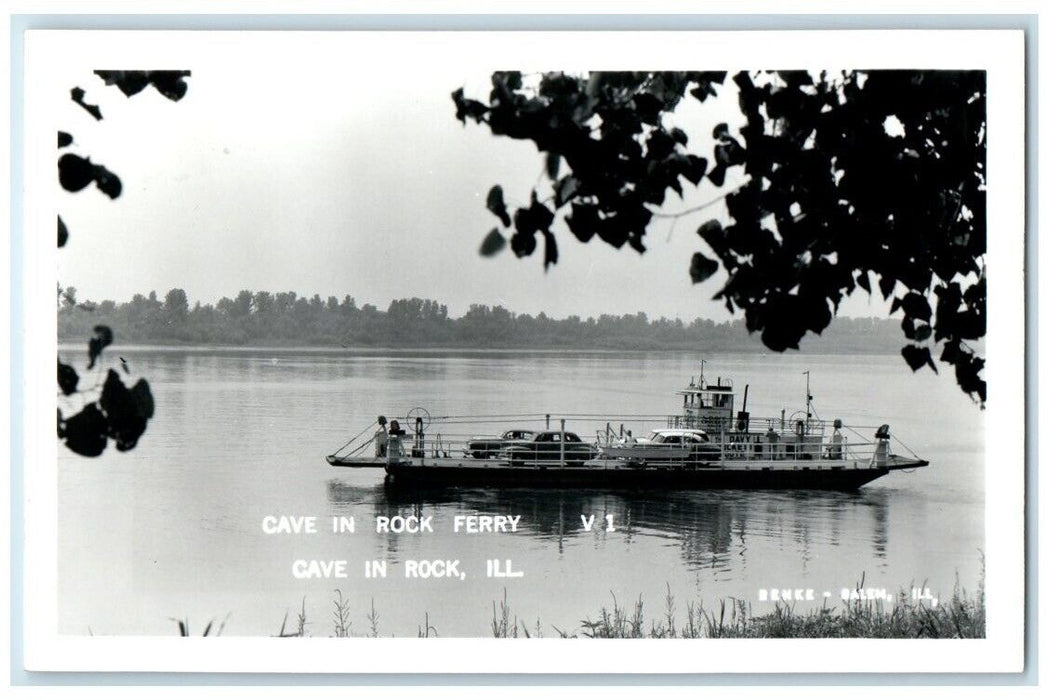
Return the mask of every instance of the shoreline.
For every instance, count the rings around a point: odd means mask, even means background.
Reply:
[[[898,350],[828,348],[816,350],[795,350],[778,353],[762,347],[748,348],[710,348],[664,347],[638,348],[548,346],[534,347],[501,346],[479,347],[474,346],[421,344],[411,347],[359,345],[341,346],[267,343],[263,344],[209,344],[166,342],[132,342],[109,345],[106,350],[110,353],[120,351],[241,352],[273,351],[278,352],[302,352],[324,354],[355,353],[360,354],[434,354],[449,353],[482,355],[487,354],[510,355],[514,354],[641,355],[658,353],[667,354],[692,354],[766,356],[771,357],[812,356],[861,356],[894,357],[899,355]],[[87,341],[82,338],[59,338],[57,345],[59,351],[82,351]]]

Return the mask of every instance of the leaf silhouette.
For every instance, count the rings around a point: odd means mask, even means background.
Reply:
[[[179,101],[187,94],[188,86],[183,78],[191,75],[190,70],[155,70],[149,72],[149,76],[150,80],[156,89],[164,96],[170,100],[175,101]]]
[[[692,257],[689,272],[693,284],[701,283],[710,277],[717,271],[719,266],[717,262],[708,258],[700,252],[696,252]]]
[[[114,338],[112,330],[108,326],[98,325],[93,328],[94,336],[89,341],[89,362],[88,369],[94,368],[96,360],[101,354],[104,348],[111,344]]]
[[[64,395],[70,395],[75,393],[78,385],[79,377],[74,368],[59,361],[58,364],[58,377],[57,379],[59,387]]]
[[[83,100],[86,94],[84,90],[78,87],[76,87],[71,90],[71,96],[72,100],[90,114],[97,120],[102,120],[102,115],[101,111],[97,105],[88,104]]]
[[[105,449],[107,442],[107,426],[105,417],[95,403],[89,403],[77,414],[65,420],[62,433],[67,447],[80,455],[92,457],[100,455]]]
[[[91,182],[95,182],[97,187],[112,199],[118,198],[122,190],[121,179],[103,166],[94,164],[89,159],[70,153],[66,153],[58,160],[59,172],[59,180],[63,188],[71,192],[77,192],[83,189]]]
[[[96,166],[94,175],[96,186],[113,200],[119,197],[122,191],[122,184],[119,178],[109,170],[102,166]]]
[[[491,188],[487,196],[486,203],[487,208],[500,219],[504,226],[509,227],[511,223],[510,217],[503,199],[503,191],[500,185],[496,185]]]
[[[912,371],[916,371],[926,364],[934,367],[929,348],[915,345],[907,345],[902,348],[901,353]]]
[[[95,74],[102,78],[107,86],[115,84],[126,96],[130,97],[142,91],[147,85],[152,84],[157,91],[171,101],[180,101],[188,93],[188,86],[184,79],[192,74],[190,70],[95,70]]]
[[[550,231],[543,231],[544,239],[544,272],[549,266],[557,263],[559,255],[555,237]]]
[[[493,256],[505,248],[506,244],[505,238],[497,229],[493,228],[486,236],[483,241],[480,248],[480,253],[482,256],[489,257]]]
[[[115,440],[117,449],[121,451],[132,449],[146,429],[148,420],[153,414],[153,399],[147,382],[140,380],[132,390],[128,390],[115,370],[109,369],[99,402],[107,420],[107,435]]]
[[[59,172],[59,180],[63,188],[71,192],[78,192],[94,181],[95,171],[94,165],[89,160],[73,154],[65,154],[58,160]]]

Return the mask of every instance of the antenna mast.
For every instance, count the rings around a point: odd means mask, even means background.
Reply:
[[[810,371],[807,370],[803,373],[806,377],[806,424],[811,420],[811,402],[812,398],[810,390]]]

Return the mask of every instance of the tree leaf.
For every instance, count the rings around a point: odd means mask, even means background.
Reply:
[[[866,270],[860,270],[856,277],[856,283],[870,295],[872,290],[870,283],[869,272]]]
[[[543,230],[544,242],[544,272],[549,266],[558,263],[558,249],[554,235],[548,230]]]
[[[115,84],[125,96],[130,97],[142,91],[147,85],[152,84],[157,91],[170,100],[179,101],[187,94],[188,86],[184,79],[192,74],[190,70],[154,70],[150,71],[134,70],[95,70],[95,74],[102,78],[107,86]]]
[[[716,219],[712,219],[705,222],[698,228],[697,233],[719,258],[725,261],[728,251],[728,247],[726,233],[720,221]]]
[[[117,198],[121,194],[122,186],[119,178],[105,167],[91,163],[90,158],[83,158],[73,153],[66,153],[58,160],[60,184],[68,191],[78,192],[94,181],[99,189],[113,199]]]
[[[505,227],[509,227],[512,223],[503,198],[503,191],[500,185],[495,185],[490,190],[487,196],[486,203],[487,209],[497,216]]]
[[[580,181],[575,177],[571,175],[567,175],[559,181],[554,187],[555,203],[555,207],[559,208],[569,201],[575,196],[579,189]]]
[[[761,338],[763,343],[770,349],[777,352],[783,352],[788,349],[797,349],[801,338],[806,331],[781,316],[768,318],[769,322],[762,332]]]
[[[107,428],[106,419],[95,403],[89,403],[77,414],[65,420],[63,434],[66,446],[71,450],[83,456],[93,457],[102,454],[107,444]]]
[[[153,417],[155,407],[149,383],[144,379],[139,379],[130,391],[134,402],[136,413],[144,418],[149,419]]]
[[[103,79],[107,86],[116,84],[119,89],[125,96],[130,97],[142,91],[150,82],[146,71],[138,70],[97,70],[93,72]]]
[[[111,344],[114,338],[112,330],[108,326],[100,325],[96,325],[93,330],[95,335],[89,341],[89,362],[88,369],[94,368],[96,360],[101,354],[104,348]]]
[[[525,233],[518,231],[512,235],[510,242],[510,247],[517,257],[525,257],[531,255],[536,249],[535,231]]]
[[[742,164],[744,161],[744,151],[737,140],[729,136],[724,136],[722,142],[715,146],[714,152],[715,160],[718,165],[730,166]]]
[[[465,125],[467,116],[471,118],[478,123],[481,123],[483,117],[489,110],[487,106],[480,102],[472,99],[465,98],[463,89],[460,88],[455,91],[451,95],[456,108],[456,118]]]
[[[708,173],[707,177],[710,182],[719,187],[723,186],[725,181],[725,177],[727,173],[727,168],[724,163],[718,162],[712,170]]]
[[[69,192],[78,192],[94,181],[95,173],[95,167],[89,160],[74,154],[66,153],[58,161],[60,185]]]
[[[59,149],[66,147],[72,144],[73,138],[69,133],[62,131],[58,131],[58,137],[57,141]]]
[[[57,243],[58,247],[62,247],[68,242],[68,230],[60,216],[57,219]]]
[[[902,348],[901,353],[909,366],[915,372],[923,366],[927,364],[935,369],[931,356],[930,351],[928,347],[913,345],[907,345]]]
[[[561,161],[561,156],[559,153],[551,152],[547,154],[546,161],[546,173],[552,182],[557,179]]]
[[[901,305],[904,311],[908,316],[925,321],[930,321],[932,311],[928,301],[925,296],[912,291],[907,293],[901,301]]]
[[[149,72],[149,79],[157,91],[170,100],[175,101],[179,101],[187,94],[188,86],[183,78],[191,76],[191,71],[187,70],[155,70]]]
[[[577,239],[584,243],[588,242],[595,234],[600,223],[596,206],[577,202],[572,205],[571,213],[566,217],[566,221],[570,229]]]
[[[717,262],[708,258],[700,252],[695,252],[692,257],[689,272],[693,284],[701,283],[710,277],[717,271],[719,266]]]
[[[914,333],[914,339],[920,342],[924,342],[930,338],[932,334],[932,328],[928,325],[920,325],[915,328]]]
[[[59,361],[58,364],[58,378],[57,376],[58,386],[64,395],[70,395],[76,392],[78,384],[79,378],[78,374],[72,366],[64,364]]]
[[[706,159],[690,154],[686,158],[687,165],[681,168],[681,173],[692,185],[698,185],[706,173],[708,163]]]
[[[491,257],[498,253],[506,247],[506,240],[502,234],[494,227],[485,237],[480,248],[480,254],[485,257]]]
[[[71,99],[80,106],[97,120],[102,120],[102,114],[98,106],[84,102],[84,98],[86,94],[83,89],[76,87],[71,90]]]
[[[109,369],[105,380],[100,398],[98,402],[107,419],[107,435],[115,440],[117,449],[122,452],[131,449],[136,445],[139,438],[144,432],[149,418],[153,412],[153,400],[147,384],[143,384],[144,380],[140,380],[136,392],[129,391],[120,379],[116,371]]]
[[[894,278],[890,277],[883,273],[879,278],[879,288],[882,293],[884,299],[888,300],[893,293],[895,288],[896,282]]]
[[[956,360],[955,365],[956,380],[963,391],[971,395],[975,394],[982,405],[986,400],[986,383],[979,375],[985,364],[983,359],[974,357],[970,353],[966,353]]]
[[[122,184],[119,178],[113,173],[102,166],[98,165],[95,169],[94,177],[96,185],[100,190],[112,199],[119,197],[122,191]]]

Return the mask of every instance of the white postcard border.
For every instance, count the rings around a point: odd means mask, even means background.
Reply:
[[[24,168],[25,307],[21,317],[27,320],[25,354],[25,526],[24,595],[26,667],[30,670],[403,673],[533,673],[1016,672],[1023,670],[1024,580],[1024,214],[1024,44],[1020,31],[956,31],[702,32],[629,32],[630,51],[624,51],[622,32],[506,32],[353,32],[354,41],[399,42],[431,60],[473,62],[484,56],[493,67],[510,66],[530,70],[602,67],[606,69],[763,68],[982,68],[988,71],[988,261],[991,267],[988,298],[986,443],[996,449],[986,463],[986,557],[987,639],[981,640],[636,640],[335,639],[80,637],[57,635],[57,443],[54,437],[54,358],[56,353],[54,216],[58,209],[52,107],[69,96],[51,94],[50,71],[70,57],[84,65],[183,65],[194,47],[221,41],[231,51],[237,41],[307,42],[338,41],[338,33],[252,32],[33,32],[26,34]]]

